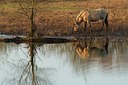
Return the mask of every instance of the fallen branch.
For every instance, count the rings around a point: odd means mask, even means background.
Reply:
[[[13,42],[18,44],[21,43],[25,43],[29,42],[36,43],[46,43],[50,44],[55,43],[63,43],[77,41],[73,39],[60,38],[54,37],[49,37],[35,38],[25,38],[19,37],[15,37],[13,38],[8,38],[0,39],[0,42],[4,42],[8,43]]]

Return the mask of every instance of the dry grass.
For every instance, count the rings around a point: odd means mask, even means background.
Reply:
[[[57,2],[44,2],[38,3],[37,11],[37,15],[35,19],[38,27],[38,32],[40,36],[45,35],[57,35],[55,36],[64,35],[70,35],[70,30],[71,30],[73,26],[72,27],[75,18],[79,13],[81,10],[86,9],[104,8],[105,8],[109,10],[109,22],[110,28],[113,33],[115,33],[115,32],[120,34],[120,32],[125,35],[127,35],[128,31],[127,32],[128,24],[128,4],[127,6],[128,0],[90,0],[88,1],[75,1]],[[29,22],[25,16],[24,16],[22,11],[19,6],[18,3],[14,2],[12,3],[7,3],[5,4],[1,3],[0,6],[0,32],[3,33],[19,34],[24,35],[28,34],[30,30],[29,28],[30,28]],[[97,29],[101,27],[101,23],[97,22],[96,24],[93,24],[93,28]],[[110,34],[112,34],[111,32]]]

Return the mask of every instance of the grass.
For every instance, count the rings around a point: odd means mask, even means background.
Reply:
[[[69,1],[63,2],[65,1],[47,2],[42,2],[38,3],[37,8],[37,14],[35,18],[36,23],[38,28],[38,32],[39,36],[48,35],[54,35],[58,36],[65,35],[73,35],[69,33],[72,29],[75,17],[78,15],[81,10],[86,9],[104,8],[108,9],[109,13],[109,21],[110,29],[111,29],[109,34],[122,35],[127,35],[128,31],[127,32],[128,24],[128,4],[127,6],[128,1],[126,0],[90,0],[88,1]],[[24,14],[19,5],[17,2],[9,2],[7,3],[0,3],[0,33],[14,34],[27,35],[29,34],[30,30],[30,26],[29,22],[27,18]],[[96,31],[101,27],[101,23],[99,22],[94,23],[96,24],[92,24],[93,28],[95,28],[94,30],[94,34],[98,34],[103,35],[107,33]],[[88,32],[87,34],[89,34]]]

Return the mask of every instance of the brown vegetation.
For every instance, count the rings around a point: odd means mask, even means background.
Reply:
[[[104,8],[108,9],[109,13],[109,29],[110,27],[109,33],[99,31],[99,30],[101,27],[101,23],[99,22],[92,24],[92,27],[96,29],[93,30],[95,30],[93,34],[96,35],[119,35],[123,35],[127,36],[128,30],[127,32],[128,26],[128,4],[127,6],[128,0],[88,0],[86,1],[69,1],[63,2],[65,1],[53,2],[44,2],[38,3],[37,8],[36,21],[38,33],[39,36],[48,35],[54,35],[58,36],[63,35],[73,35],[69,32],[71,32],[73,25],[75,17],[78,15],[81,10],[86,9]],[[25,16],[18,3],[16,2],[11,3],[6,2],[8,3],[0,3],[0,33],[14,34],[27,35],[29,34],[30,30],[30,24]],[[86,35],[90,34],[91,33],[87,33]],[[84,34],[85,36],[85,33]]]

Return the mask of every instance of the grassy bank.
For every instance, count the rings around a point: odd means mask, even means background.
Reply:
[[[35,19],[38,29],[38,32],[39,36],[48,35],[54,35],[58,36],[63,35],[73,35],[69,33],[71,32],[73,25],[72,27],[75,18],[79,13],[81,10],[86,9],[103,8],[101,7],[108,9],[109,13],[109,23],[110,27],[109,34],[104,32],[96,31],[97,30],[99,30],[101,26],[101,23],[99,22],[92,24],[92,27],[95,28],[93,34],[97,35],[95,34],[105,35],[103,34],[110,35],[108,34],[115,35],[123,35],[127,36],[128,30],[127,32],[128,26],[128,4],[127,6],[128,1],[126,0],[94,0],[90,1],[69,1],[63,2],[65,1],[57,2],[42,2],[38,3],[37,8],[37,12]],[[25,15],[17,2],[8,2],[6,3],[0,3],[0,33],[14,34],[27,35],[29,34],[30,30],[30,25],[29,21]],[[89,34],[88,32],[87,34]]]

